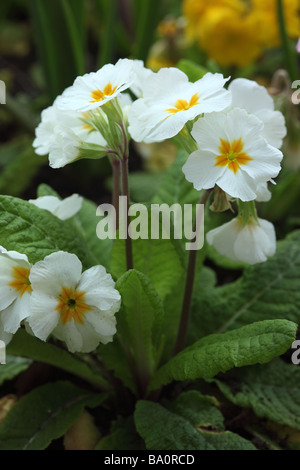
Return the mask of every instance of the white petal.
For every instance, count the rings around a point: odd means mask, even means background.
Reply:
[[[215,166],[216,161],[215,157],[212,153],[204,151],[194,151],[188,158],[186,162],[183,166],[182,170],[187,180],[192,183],[197,190],[204,189],[208,189],[213,188],[217,181],[221,178],[225,171],[225,167]]]
[[[61,220],[65,220],[74,216],[80,210],[82,206],[83,198],[81,197],[77,194],[73,194],[73,195],[62,200],[59,205],[56,212],[57,217],[61,219]]]
[[[42,209],[48,210],[49,211],[54,214],[57,210],[59,206],[60,202],[60,201],[56,196],[52,196],[50,195],[48,196],[43,196],[36,199],[30,199],[28,202]]]
[[[53,331],[57,325],[60,317],[58,311],[56,310],[57,304],[57,299],[41,292],[33,291],[31,295],[31,311],[30,315],[27,320],[31,329],[36,337],[40,339],[45,341],[48,337]]]
[[[268,188],[268,186],[266,182],[260,182],[262,183],[258,183],[256,189],[256,195],[257,193],[256,201],[261,202],[268,202],[271,198],[272,195]]]
[[[114,313],[119,310],[121,297],[118,291],[114,287],[114,282],[110,274],[107,273],[104,267],[99,265],[100,266],[95,266],[85,271],[82,275],[78,286],[78,290],[86,292],[85,297],[85,301],[87,305],[96,307],[101,310],[109,310],[114,309]]]
[[[89,323],[97,334],[100,342],[105,344],[111,341],[113,336],[116,332],[116,319],[113,312],[103,312],[99,310],[94,310],[87,313],[86,318],[85,324]]]
[[[2,313],[2,320],[3,326],[5,331],[11,333],[15,333],[20,326],[21,321],[28,317],[30,314],[30,301],[31,293],[25,292],[22,296],[18,296]]]
[[[7,346],[13,337],[13,335],[4,331],[1,319],[1,312],[0,314],[0,340],[4,342],[6,346]],[[4,358],[2,356],[2,363]],[[0,356],[1,354],[1,349],[0,351]],[[0,359],[0,363],[1,365],[1,361]],[[3,353],[2,354],[3,356]]]
[[[76,324],[73,319],[72,320],[63,325],[61,322],[59,322],[53,333],[55,337],[65,342],[70,352],[83,352],[83,337]]]
[[[15,280],[13,273],[13,269],[18,266],[23,268],[30,269],[30,265],[27,260],[26,256],[14,251],[7,251],[1,247],[0,262],[0,310],[4,310],[18,297],[19,293],[14,287],[10,286],[10,283]]]
[[[274,110],[274,105],[272,97],[268,93],[266,89],[263,86],[259,85],[254,81],[242,78],[239,78],[232,81],[228,87],[232,94],[232,106],[242,108],[246,110],[250,113],[255,113],[261,109]]]
[[[226,223],[221,226],[209,231],[206,235],[207,242],[211,245],[213,245],[218,252],[223,255],[235,261],[238,260],[234,251],[234,241],[239,233],[240,229],[240,224],[237,219],[234,219]]]
[[[276,243],[275,231],[271,223],[267,223],[267,232],[265,231],[266,225],[260,226],[252,224],[246,226],[239,234],[234,244],[234,249],[236,254],[240,260],[249,264],[254,264],[266,261],[268,256],[271,256],[275,253]],[[263,222],[260,218],[260,224]]]
[[[57,104],[60,109],[68,109],[82,112],[97,108],[103,105],[110,100],[118,96],[118,94],[130,87],[134,80],[135,75],[133,70],[132,61],[125,59],[120,59],[115,65],[107,64],[96,72],[92,72],[76,78],[73,85],[64,92]],[[93,103],[91,97],[91,93],[96,90],[103,90],[108,83],[111,83],[112,88],[117,87],[113,94],[105,97],[102,101]]]
[[[52,296],[56,297],[60,294],[62,286],[75,289],[80,279],[82,268],[82,264],[76,255],[61,251],[46,256],[44,260],[37,263],[31,268],[30,279],[33,290]]]
[[[248,174],[241,170],[238,170],[236,174],[232,171],[226,167],[226,170],[220,178],[216,182],[220,188],[227,193],[232,197],[241,199],[243,201],[250,201],[256,199],[256,191],[257,183],[252,179],[248,175]]]
[[[264,123],[264,128],[262,132],[262,136],[266,139],[269,144],[278,149],[282,147],[283,140],[287,133],[287,129],[285,123],[285,119],[282,113],[278,111],[262,110],[258,112],[257,111],[256,116],[259,117]]]

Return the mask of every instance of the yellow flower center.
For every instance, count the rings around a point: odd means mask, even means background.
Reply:
[[[12,273],[13,281],[12,281],[8,284],[19,292],[19,296],[22,297],[25,292],[27,292],[31,293],[32,289],[31,284],[29,280],[30,269],[18,266],[14,266],[12,269]]]
[[[216,157],[216,161],[215,166],[220,166],[222,167],[227,165],[229,169],[233,171],[235,175],[240,168],[240,165],[244,165],[253,159],[245,152],[243,152],[244,144],[242,138],[236,139],[231,142],[224,140],[220,138],[220,148],[219,146],[220,155]]]
[[[188,110],[199,103],[199,98],[198,93],[197,93],[193,95],[189,102],[183,99],[178,99],[175,104],[175,106],[176,107],[167,109],[166,111],[171,114],[175,114],[180,111],[184,111]]]
[[[103,91],[97,89],[91,92],[92,101],[91,99],[89,103],[93,103],[102,101],[108,96],[112,96],[115,92],[118,86],[112,87],[112,85],[110,82],[104,87]]]
[[[62,287],[58,302],[56,309],[60,314],[62,324],[64,325],[68,322],[74,319],[75,322],[82,324],[84,323],[84,317],[85,313],[92,310],[92,308],[85,304],[85,297],[86,293],[83,291],[78,291],[71,288],[66,287]]]

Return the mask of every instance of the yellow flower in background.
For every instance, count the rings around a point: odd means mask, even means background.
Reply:
[[[239,0],[184,0],[182,6],[183,15],[188,21],[186,29],[186,33],[189,39],[194,39],[198,37],[199,29],[201,26],[201,21],[206,12],[211,8],[218,7],[227,7],[239,12],[246,10],[244,4]]]
[[[252,0],[252,5],[253,11],[260,19],[259,36],[264,47],[269,48],[280,46],[280,35],[277,8],[277,0]],[[300,7],[299,0],[283,0],[283,4],[286,28],[288,36],[293,39],[299,38],[300,24]]]
[[[240,13],[234,9],[216,7],[208,9],[202,20],[198,33],[198,39],[201,49],[205,51],[210,58],[212,58],[222,66],[233,65],[242,67],[256,60],[260,56],[262,51],[259,39],[257,35],[257,29],[260,23],[256,15]]]
[[[230,65],[243,67],[257,60],[265,49],[278,47],[280,43],[280,34],[276,0],[184,0],[182,6],[182,12],[186,22],[185,32],[187,39],[198,42],[200,49],[222,66]],[[299,0],[283,0],[285,20],[287,31],[290,38],[295,39],[299,37],[300,14],[299,10]]]

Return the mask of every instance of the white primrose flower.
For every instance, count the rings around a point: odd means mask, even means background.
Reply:
[[[30,315],[30,299],[32,288],[30,284],[29,277],[31,266],[26,255],[13,251],[8,251],[0,245],[0,338],[7,342],[10,338],[10,334],[14,334],[20,326],[20,323]]]
[[[42,209],[46,209],[47,210],[62,220],[66,220],[72,217],[80,210],[82,206],[83,198],[77,194],[74,194],[62,200],[55,196],[49,195],[40,197],[36,199],[30,199],[29,202]]]
[[[277,176],[280,170],[280,165],[283,155],[279,150],[269,145],[261,135],[263,124],[256,116],[249,114],[244,110],[239,108],[235,108],[226,113],[211,113],[199,119],[193,126],[192,135],[200,148],[189,156],[183,167],[183,171],[187,180],[191,182],[197,190],[213,188],[216,184],[231,197],[238,198],[244,201],[254,200],[257,196],[259,183],[266,182]]]
[[[228,107],[231,103],[231,96],[230,92],[223,88],[228,79],[224,79],[223,74],[214,74],[208,73],[202,78],[194,83],[189,82],[187,75],[178,69],[172,68],[162,68],[157,73],[153,73],[143,84],[143,97],[135,101],[132,105],[129,114],[129,132],[135,141],[148,143],[159,142],[177,135],[183,128],[188,121],[192,120],[203,113],[210,113],[216,111],[221,111]]]
[[[238,78],[231,82],[228,88],[232,95],[232,106],[242,108],[261,119],[264,124],[261,134],[267,141],[271,145],[279,149],[282,145],[283,139],[286,135],[287,131],[285,123],[285,119],[283,115],[280,111],[274,110],[274,103],[273,99],[269,94],[265,87],[258,84],[254,81],[242,78]]]
[[[61,168],[77,159],[81,156],[80,148],[82,144],[96,146],[95,149],[99,148],[99,154],[107,144],[103,136],[83,120],[89,118],[89,113],[79,113],[72,111],[62,111],[58,109],[57,104],[60,97],[58,97],[51,106],[42,111],[41,116],[41,121],[35,132],[36,137],[33,142],[33,146],[37,155],[45,155],[49,154],[49,163],[52,168]]]
[[[35,336],[45,341],[51,334],[67,344],[68,349],[72,352],[91,352],[101,343],[105,344],[112,341],[113,336],[116,332],[116,324],[115,313],[120,309],[120,294],[114,287],[114,282],[103,266],[95,266],[82,273],[82,264],[76,255],[60,251],[47,256],[44,260],[37,263],[31,268],[30,279],[33,290],[31,298],[31,313],[28,320],[30,328]]]
[[[259,218],[256,222],[252,216],[243,228],[241,217],[237,217],[229,222],[208,232],[206,236],[208,243],[213,246],[218,252],[234,261],[244,262],[250,265],[266,261],[268,257],[273,256],[276,250],[276,236],[273,224],[265,220]]]
[[[76,78],[72,86],[68,88],[58,100],[58,107],[62,110],[74,110],[80,112],[88,111],[99,107],[118,96],[121,92],[126,90],[133,84],[135,77],[133,66],[133,61],[128,59],[120,59],[115,65],[111,64],[106,64],[96,72],[92,72]]]

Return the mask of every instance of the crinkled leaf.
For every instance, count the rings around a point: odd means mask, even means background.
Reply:
[[[195,341],[199,336],[231,330],[255,321],[270,320],[284,318],[297,323],[300,323],[300,231],[295,231],[283,241],[278,242],[276,254],[266,262],[252,266],[247,267],[242,275],[237,281],[217,287],[211,286],[206,289],[195,289],[189,335],[189,342]]]
[[[89,250],[92,254],[95,260],[95,264],[100,264],[108,268],[110,256],[113,241],[109,239],[101,240],[96,236],[96,228],[99,220],[96,214],[97,206],[93,201],[83,198],[82,206],[78,213],[72,217],[72,223],[74,223],[76,227],[76,231],[78,231],[84,239]],[[45,184],[41,184],[38,188],[38,195],[39,197],[51,195],[60,198],[60,196],[49,186]]]
[[[171,292],[173,286],[177,284],[184,271],[184,263],[181,250],[177,240],[159,239],[139,239],[132,240],[133,254],[133,260],[135,269],[145,274],[150,280],[162,299]],[[125,244],[124,240],[115,240],[113,245],[110,266],[111,273],[116,279],[123,275],[126,271]]]
[[[245,408],[252,408],[256,415],[260,417],[269,419],[281,425],[300,430],[300,399],[299,395],[300,369],[292,364],[288,364],[279,359],[275,360],[263,366],[252,366],[237,370],[229,377],[225,376],[222,378],[214,379],[220,389],[229,400],[238,406]]]
[[[125,377],[128,384],[128,379],[127,368],[124,369],[124,373],[120,370],[119,363],[123,359],[118,359],[120,352],[120,345],[127,350],[127,356],[133,358],[137,367],[138,375],[146,380],[150,378],[157,366],[161,356],[163,339],[161,329],[164,313],[162,301],[147,277],[143,274],[135,270],[130,270],[119,279],[116,284],[116,288],[120,293],[122,300],[122,305],[120,311],[116,314],[118,329],[118,333],[115,347],[113,342],[111,346],[108,345],[110,351],[116,347],[118,354],[112,354],[117,362],[115,367],[109,354],[105,354],[104,361],[107,356],[108,363],[117,374],[122,374],[121,378]]]
[[[226,431],[215,429],[211,429],[215,419],[215,415],[211,413],[210,405],[208,405],[208,410],[205,416],[205,423],[197,423],[198,419],[201,415],[193,403],[192,409],[187,410],[183,407],[184,413],[181,415],[182,409],[175,405],[174,409],[167,409],[157,403],[146,401],[139,401],[136,406],[135,416],[135,420],[137,431],[144,438],[147,450],[253,450],[256,448],[250,442],[236,434]],[[189,406],[188,401],[184,405]],[[203,402],[201,402],[201,407],[203,407]],[[211,423],[207,425],[208,420]]]
[[[174,380],[182,381],[187,380],[193,380],[202,377],[212,377],[220,372],[224,372],[234,367],[238,367],[269,362],[273,358],[282,354],[289,348],[295,338],[297,328],[296,324],[286,320],[268,320],[261,322],[257,322],[238,329],[221,334],[211,335],[201,339],[175,356],[157,371],[152,380],[150,385],[150,389],[156,389]]]
[[[94,260],[83,238],[68,221],[62,221],[48,211],[41,209],[26,201],[9,196],[0,196],[0,245],[4,246],[7,250],[14,250],[26,254],[31,262],[34,263],[42,259],[53,252],[61,250],[76,254],[80,259],[85,267],[89,267],[94,264]]]

